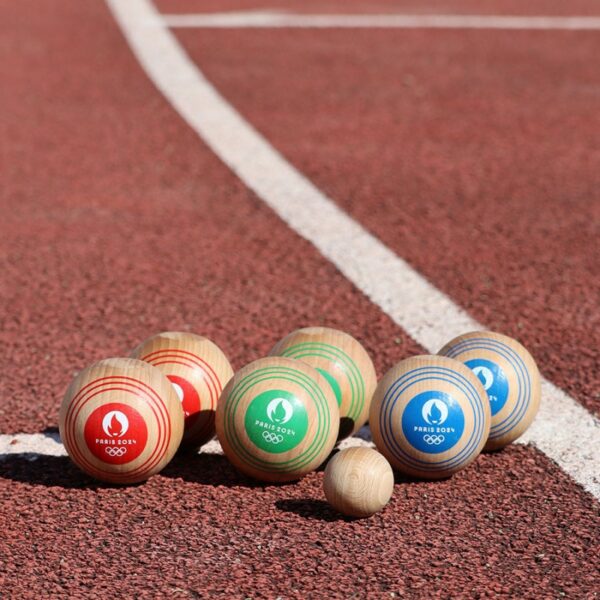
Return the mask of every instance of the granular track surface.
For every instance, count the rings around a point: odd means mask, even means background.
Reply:
[[[236,368],[265,354],[288,330],[310,323],[341,327],[364,339],[381,370],[406,354],[418,351],[418,346],[374,307],[307,243],[287,228],[212,155],[174,113],[144,77],[102,3],[82,10],[79,4],[35,4],[26,22],[20,17],[28,3],[5,7],[7,35],[18,49],[1,77],[14,92],[6,97],[0,119],[10,141],[3,149],[7,163],[2,191],[2,270],[0,338],[9,350],[0,356],[0,433],[35,432],[55,425],[61,397],[74,372],[103,357],[126,355],[141,340],[160,330],[193,330],[211,338],[227,352]],[[60,64],[71,45],[67,71],[49,69],[48,64]],[[53,103],[33,102],[32,98],[53,98]],[[88,78],[90,64],[96,68],[94,78]]]
[[[597,102],[598,74],[587,58],[599,48],[598,34],[577,32],[401,31],[312,31],[186,31],[177,34],[214,83],[290,160],[360,222],[489,327],[518,338],[534,353],[546,375],[597,413],[599,407],[598,380],[600,337],[600,254],[596,240],[600,234],[600,149],[592,140],[600,130]],[[276,51],[287,42],[292,50],[283,54]],[[308,72],[309,78],[296,77],[297,72]],[[250,52],[257,59],[246,65]]]
[[[365,521],[344,520],[327,507],[321,487],[322,472],[313,473],[296,485],[258,486],[238,475],[222,456],[204,455],[172,463],[165,472],[144,485],[123,489],[98,487],[84,477],[64,458],[46,458],[31,462],[25,459],[0,465],[2,495],[13,493],[12,514],[3,513],[0,523],[10,550],[1,582],[8,596],[27,596],[31,581],[48,596],[84,593],[92,595],[198,597],[221,594],[227,597],[382,597],[487,596],[502,595],[523,598],[591,597],[600,567],[598,532],[588,526],[598,518],[596,503],[581,492],[574,491],[568,481],[540,455],[520,446],[501,453],[481,456],[476,465],[447,481],[432,483],[398,481],[393,499],[383,512]]]
[[[559,0],[530,0],[526,3],[519,0],[498,0],[483,2],[476,0],[431,0],[425,3],[417,0],[306,0],[292,4],[286,0],[157,0],[155,4],[166,14],[208,13],[236,11],[280,11],[315,14],[455,14],[522,15],[542,15],[563,16],[584,15],[596,16],[600,14],[598,3],[593,0],[571,0],[568,4]]]
[[[127,354],[138,341],[160,330],[190,330],[210,337],[226,351],[236,368],[263,355],[289,330],[309,324],[344,328],[365,343],[380,375],[396,361],[424,350],[275,214],[215,157],[146,78],[104,3],[72,0],[0,0],[0,161],[0,341],[0,434],[55,432],[60,399],[73,374],[96,359]],[[353,217],[479,320],[527,343],[545,375],[589,409],[598,411],[598,218],[598,74],[593,62],[600,46],[599,32],[370,31],[180,30],[176,37],[214,85],[279,151]],[[180,456],[161,474],[140,485],[124,488],[100,485],[86,478],[67,458],[24,454],[0,455],[0,597],[348,598],[441,597],[595,598],[600,571],[600,521],[597,502],[545,456],[529,445],[485,455],[449,480],[429,483],[397,479],[393,500],[381,514],[360,522],[341,518],[324,504],[321,470],[292,485],[257,485],[238,474],[222,455]],[[296,7],[307,13],[370,13],[401,12],[575,15],[597,15],[597,5],[588,1],[477,4],[466,0],[428,4],[329,0]],[[282,3],[157,1],[163,13],[290,8]]]

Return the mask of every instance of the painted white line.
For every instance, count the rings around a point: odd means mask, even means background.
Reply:
[[[293,229],[309,241],[367,296],[428,351],[437,352],[446,341],[460,333],[482,327],[445,295],[434,287],[405,262],[341,210],[279,154],[212,86],[184,52],[151,3],[146,0],[107,0],[134,53],[150,78],[187,122],[224,162]],[[544,381],[542,407],[535,423],[524,440],[536,445],[596,498],[600,499],[600,442],[597,422],[583,407],[548,381]],[[1,435],[0,454],[15,445]],[[33,447],[37,443],[18,436],[24,447]]]
[[[483,328],[400,258],[340,209],[282,156],[220,95],[186,54],[148,0],[107,0],[133,51],[150,78],[187,122],[224,162],[293,229],[309,241],[367,296],[428,351],[437,352],[447,340],[462,332]],[[600,446],[596,421],[583,407],[549,382],[545,382],[542,408],[528,439],[555,461],[588,491],[600,499]]]
[[[475,15],[418,15],[396,14],[366,14],[360,15],[338,14],[325,15],[313,14],[293,14],[272,11],[254,12],[239,12],[196,14],[178,14],[164,15],[163,20],[169,27],[180,28],[393,28],[406,29],[425,28],[448,29],[490,29],[515,30],[600,30],[600,17],[588,16],[576,17]]]
[[[66,451],[60,441],[58,434],[18,434],[14,435],[0,435],[0,460],[12,455],[30,455],[33,457],[41,455],[46,456],[67,456]]]
[[[365,447],[374,448],[376,445],[372,442],[372,438],[370,428],[366,425],[365,425],[351,437],[347,438],[343,440],[338,444],[338,448],[341,450],[352,447]]]

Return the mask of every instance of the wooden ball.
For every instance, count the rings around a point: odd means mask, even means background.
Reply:
[[[380,382],[375,392],[370,412],[370,426],[375,444],[396,469],[408,475],[428,479],[444,478],[467,466],[478,456],[488,437],[490,426],[490,407],[482,384],[472,371],[459,361],[439,356],[415,356],[402,361],[390,369]]]
[[[512,442],[522,435],[532,422],[538,410],[541,397],[541,386],[540,375],[536,364],[530,353],[517,341],[509,337],[488,331],[466,333],[448,342],[438,353],[458,360],[470,367],[483,384],[490,402],[491,412],[491,429],[485,449],[490,450],[498,449]]]
[[[378,452],[372,449],[363,447],[355,447],[339,451],[330,461],[325,470],[323,482],[325,496],[330,504],[341,513],[348,516],[362,518],[371,516],[382,509],[389,501],[392,495],[394,486],[394,477],[392,469],[388,461]]]
[[[373,364],[367,352],[359,342],[348,334],[338,330],[322,327],[309,327],[294,331],[277,343],[269,354],[275,356],[283,356],[300,360],[314,367],[324,376],[334,393],[340,410],[340,427],[339,440],[354,433],[367,421],[371,399],[377,383],[376,374]]]
[[[157,369],[144,362],[128,358],[110,358],[96,363],[80,372],[68,388],[59,411],[59,429],[61,438],[70,457],[83,471],[100,480],[113,483],[128,484],[145,480],[165,467],[177,450],[183,434],[184,418],[180,402],[169,380]]]
[[[317,468],[329,455],[337,439],[339,424],[339,413],[334,393],[320,374],[310,366],[300,361],[279,357],[267,357],[249,364],[236,373],[224,390],[217,407],[216,420],[217,436],[226,455],[239,470],[250,476],[263,481],[288,481],[296,479]]]
[[[208,339],[191,333],[179,332],[163,332],[149,338],[132,351],[131,356],[147,362],[161,370],[172,383],[182,404],[185,417],[185,425],[182,446],[196,448],[209,441],[215,434],[214,422],[217,402],[224,387],[233,375],[233,370],[226,356],[217,345]]]

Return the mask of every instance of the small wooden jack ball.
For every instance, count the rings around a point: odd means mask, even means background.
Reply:
[[[469,367],[481,381],[487,393],[491,409],[491,429],[485,449],[490,450],[498,449],[512,442],[522,435],[531,424],[538,410],[541,396],[541,383],[538,368],[530,353],[517,341],[509,337],[489,331],[478,331],[464,334],[453,339],[440,350],[439,354],[459,360]]]
[[[392,469],[388,461],[378,452],[372,449],[363,447],[355,447],[339,451],[329,462],[325,470],[323,484],[325,496],[332,507],[347,516],[361,518],[369,517],[384,508],[392,496],[394,485],[394,477]]]
[[[61,438],[70,457],[83,471],[102,481],[121,484],[130,484],[145,480],[165,467],[177,450],[183,434],[184,418],[180,402],[169,380],[157,369],[144,362],[129,358],[110,358],[96,363],[80,372],[68,388],[59,411],[59,429]]]
[[[352,435],[367,421],[371,399],[377,383],[375,370],[372,361],[363,346],[355,338],[344,332],[326,327],[309,327],[294,331],[277,343],[270,354],[274,356],[283,356],[300,360],[314,367],[324,376],[334,393],[339,407],[341,417],[339,439]]]
[[[216,419],[217,436],[226,455],[239,470],[250,476],[263,481],[288,481],[297,479],[314,470],[328,457],[337,439],[339,424],[339,413],[334,393],[320,374],[309,365],[293,359],[277,357],[266,357],[249,364],[236,373],[224,390],[217,406]]]
[[[471,463],[479,454],[486,442],[490,428],[490,407],[483,385],[470,369],[460,362],[446,357],[426,355],[408,358],[390,369],[380,382],[374,395],[370,413],[370,423],[373,439],[377,447],[397,470],[411,476],[428,479],[437,479],[447,477]]]
[[[214,419],[218,399],[224,387],[233,375],[233,370],[226,356],[217,345],[208,339],[191,333],[179,332],[163,332],[149,338],[132,351],[132,357],[142,360],[160,369],[170,380],[181,402],[185,417],[185,425],[182,446],[190,448],[197,448],[211,439],[215,433]]]

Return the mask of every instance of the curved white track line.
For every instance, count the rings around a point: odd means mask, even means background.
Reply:
[[[331,14],[327,15],[309,14],[290,14],[283,12],[254,11],[200,14],[181,14],[163,15],[163,20],[170,27],[201,28],[386,28],[413,29],[418,28],[459,29],[541,30],[552,30],[589,31],[600,30],[600,17],[518,16],[474,15],[450,15],[356,14]]]
[[[251,189],[294,230],[309,241],[357,287],[428,351],[437,352],[447,340],[461,333],[483,327],[400,258],[346,214],[288,162],[220,95],[185,53],[149,0],[106,0],[137,58],[149,77],[179,113],[204,141],[238,176]],[[596,498],[600,500],[600,440],[597,421],[578,403],[551,383],[543,380],[543,398],[540,413],[522,441],[534,444]],[[10,436],[0,436],[0,455],[3,443]]]
[[[400,258],[345,213],[299,172],[222,97],[185,53],[149,0],[107,0],[133,51],[149,77],[208,146],[261,198],[293,229],[308,240],[352,282],[429,352],[437,352],[447,340],[461,333],[482,327]],[[543,381],[543,405],[534,424],[527,433],[526,439],[548,455],[587,490],[600,499],[600,443],[596,421],[582,406],[548,381]]]
[[[0,435],[0,461],[12,455],[29,455],[33,458],[40,455],[47,456],[67,456],[66,450],[60,441],[58,434],[17,434],[13,435]]]

